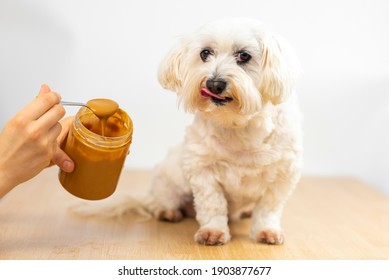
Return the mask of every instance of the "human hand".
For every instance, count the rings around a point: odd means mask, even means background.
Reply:
[[[67,118],[62,121],[64,125],[64,130],[59,122],[65,114],[64,108],[59,104],[60,100],[60,96],[56,93],[51,91],[47,85],[42,85],[41,89],[36,99],[30,103],[20,111],[5,125],[3,130],[0,134],[0,197],[17,185],[34,177],[43,169],[53,163],[57,164],[66,172],[71,172],[74,168],[74,163],[63,151],[59,149],[59,145],[65,137],[70,126],[71,118]]]
[[[57,148],[53,156],[51,161],[50,166],[55,164],[56,165],[61,168],[64,172],[68,172],[69,173],[73,171],[74,169],[74,163],[66,153],[60,148],[62,144],[66,138],[74,119],[74,116],[70,116],[59,121],[61,125],[62,129],[58,137],[57,138]]]

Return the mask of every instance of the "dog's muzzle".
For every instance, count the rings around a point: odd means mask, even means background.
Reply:
[[[205,98],[210,98],[215,105],[224,105],[228,102],[232,101],[232,98],[224,96],[222,94],[225,90],[227,87],[227,82],[221,79],[210,79],[206,81],[206,87],[201,88],[201,95]]]

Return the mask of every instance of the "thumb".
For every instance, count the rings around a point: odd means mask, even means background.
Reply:
[[[51,90],[49,86],[45,84],[42,84],[41,87],[39,94],[42,94],[50,92]]]
[[[54,154],[52,159],[52,163],[56,164],[59,168],[65,172],[70,173],[74,170],[75,166],[75,165],[73,161],[62,149],[58,148],[57,148]]]
[[[62,129],[60,134],[57,138],[57,142],[60,144],[58,145],[62,145],[63,142],[67,136],[69,132],[69,131],[74,119],[74,116],[69,116],[59,121],[60,125],[61,123]]]

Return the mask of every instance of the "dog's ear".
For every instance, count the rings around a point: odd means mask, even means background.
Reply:
[[[181,41],[170,51],[162,61],[159,66],[158,73],[158,79],[162,87],[171,91],[178,92],[182,86],[183,51],[183,47]]]
[[[287,98],[294,89],[295,83],[300,74],[300,67],[296,58],[289,45],[282,39],[274,35],[268,35],[261,39],[262,46],[261,79],[259,90],[265,103],[269,101],[274,104],[278,104],[286,100]]]

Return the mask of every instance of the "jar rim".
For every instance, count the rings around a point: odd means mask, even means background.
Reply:
[[[73,126],[74,130],[78,132],[78,135],[84,139],[87,142],[95,146],[117,148],[132,142],[133,124],[131,119],[127,113],[123,110],[119,109],[120,111],[120,117],[125,123],[128,129],[127,133],[121,136],[111,137],[107,136],[103,136],[99,134],[93,132],[86,127],[84,125],[81,120],[83,116],[89,115],[93,115],[92,111],[85,107],[82,107],[77,113],[73,122]]]

